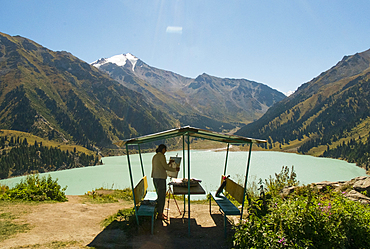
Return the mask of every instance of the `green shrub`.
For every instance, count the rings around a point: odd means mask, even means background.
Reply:
[[[57,183],[58,179],[53,180],[50,175],[41,177],[37,174],[35,175],[28,175],[25,180],[21,180],[21,182],[17,184],[14,188],[7,190],[3,196],[3,199],[11,199],[9,200],[18,199],[32,201],[43,201],[47,200],[64,201],[68,201],[64,193],[67,187],[61,188],[61,186]]]
[[[6,185],[4,185],[0,184],[0,196],[4,195],[9,189],[10,188]]]
[[[282,198],[277,194],[255,200],[254,204],[249,207],[250,214],[247,220],[235,227],[236,231],[233,238],[235,248],[370,248],[370,208],[360,203],[349,200],[343,196],[343,194],[334,192],[329,189],[323,192],[308,186],[303,186],[298,188],[296,192],[287,199]],[[270,178],[271,187],[269,188],[274,194],[281,186],[281,181]],[[260,212],[263,205],[266,209],[265,212]],[[264,202],[264,204],[256,205],[260,202]]]
[[[291,172],[287,166],[283,166],[280,173],[275,173],[274,178],[270,175],[268,179],[263,180],[260,178],[257,184],[255,181],[251,184],[249,184],[249,188],[247,190],[247,194],[246,198],[249,212],[254,214],[260,217],[264,215],[268,212],[268,206],[271,201],[271,198],[279,196],[280,192],[284,187],[292,186],[296,186],[299,184],[293,165],[291,170]]]
[[[133,197],[131,188],[126,188],[122,190],[117,189],[113,192],[112,196],[117,199],[121,199],[124,200],[129,201],[133,200]]]
[[[248,198],[255,198],[259,197],[260,191],[259,189],[261,184],[260,183],[260,182],[257,182],[257,177],[254,175],[248,177],[247,187],[246,194]],[[244,186],[245,178],[245,176],[240,174],[236,174],[236,181],[239,185]],[[261,181],[261,179],[259,180]]]
[[[236,248],[280,248],[284,247],[291,248],[370,248],[370,212],[369,208],[359,203],[348,200],[340,194],[333,193],[332,195],[323,197],[319,195],[297,196],[293,199],[289,199],[285,200],[278,197],[274,198],[269,207],[269,211],[265,216],[259,217],[253,214],[248,217],[248,221],[237,227],[234,239]]]
[[[295,186],[299,185],[299,181],[297,180],[297,176],[294,170],[294,166],[292,166],[292,169],[289,174],[289,169],[287,166],[283,166],[281,172],[279,173],[275,173],[275,177],[269,176],[269,178],[265,180],[265,184],[267,189],[267,193],[272,194],[270,195],[274,196],[278,195],[281,190],[285,187],[291,186]]]

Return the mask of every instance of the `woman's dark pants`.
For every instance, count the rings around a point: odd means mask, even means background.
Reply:
[[[156,190],[157,196],[157,210],[158,214],[162,214],[164,209],[166,193],[166,179],[153,178],[153,182]]]

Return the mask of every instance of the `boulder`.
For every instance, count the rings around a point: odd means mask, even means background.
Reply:
[[[280,195],[283,197],[285,197],[294,192],[295,188],[295,186],[288,186],[290,187],[285,187],[280,191]]]
[[[324,188],[330,187],[331,189],[335,187],[338,187],[339,186],[338,182],[323,181],[321,182],[311,184],[311,186],[316,186],[318,190],[320,190]]]
[[[370,194],[370,177],[368,177],[364,179],[360,179],[354,183],[353,187],[356,191],[360,192],[367,191],[368,194]]]
[[[351,190],[351,191],[345,194],[346,197],[351,200],[360,202],[361,203],[366,204],[370,204],[370,198],[362,194],[355,190]]]
[[[344,191],[341,189],[349,189],[350,191],[344,195],[351,200],[370,205],[370,177],[366,176],[361,176],[352,179],[348,181],[339,181],[335,182],[325,181],[314,183],[311,184],[311,187],[315,187],[319,190],[326,190],[328,187],[334,191]],[[295,188],[290,186],[283,188],[280,192],[281,197],[285,197],[294,192]],[[364,195],[364,191],[366,191],[368,196]]]

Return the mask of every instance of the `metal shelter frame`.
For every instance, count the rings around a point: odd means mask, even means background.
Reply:
[[[227,143],[227,149],[224,170],[223,174],[226,175],[227,164],[230,144],[249,144],[249,154],[247,162],[246,175],[245,177],[243,203],[244,203],[249,169],[251,156],[252,146],[253,143],[266,143],[266,140],[256,139],[233,135],[229,135],[204,129],[200,129],[188,126],[174,129],[147,135],[135,138],[124,140],[122,145],[126,145],[126,149],[128,165],[130,177],[130,181],[133,194],[134,202],[135,203],[134,185],[129,154],[129,145],[137,145],[138,148],[143,178],[145,176],[141,153],[140,144],[182,136],[183,140],[183,178],[185,178],[185,137],[187,137],[186,141],[187,145],[187,166],[188,178],[191,179],[190,174],[190,137],[193,137],[220,142]],[[188,182],[188,233],[190,236],[190,180]],[[135,213],[137,222],[138,222],[137,209],[135,204]],[[244,204],[242,206],[240,220],[242,217]],[[185,200],[184,202],[184,212],[185,210]]]

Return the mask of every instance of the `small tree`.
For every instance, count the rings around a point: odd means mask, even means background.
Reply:
[[[271,194],[273,196],[277,195],[284,187],[291,186],[295,186],[299,185],[299,181],[297,180],[297,176],[294,170],[294,166],[293,165],[290,174],[288,166],[283,166],[281,172],[279,173],[275,173],[275,177],[274,178],[270,175],[268,179],[265,179],[265,184],[267,189],[267,193]]]
[[[67,187],[61,188],[61,186],[57,183],[58,179],[53,180],[50,175],[39,178],[41,177],[37,174],[35,175],[28,175],[25,180],[23,180],[19,183],[13,188],[7,191],[7,196],[11,199],[20,199],[34,201],[54,200],[57,201],[68,201],[64,193]]]

